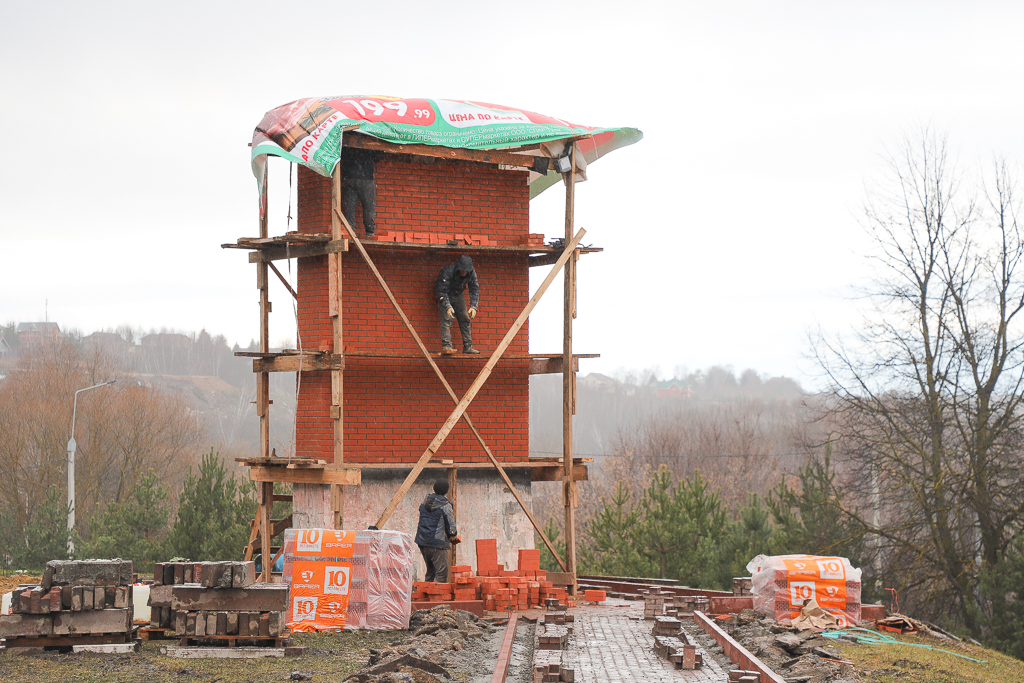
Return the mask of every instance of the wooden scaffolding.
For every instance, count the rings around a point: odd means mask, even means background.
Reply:
[[[274,483],[330,485],[335,528],[341,528],[344,511],[344,485],[360,485],[362,469],[410,468],[410,464],[354,463],[345,461],[344,434],[344,375],[346,355],[402,359],[417,357],[407,353],[369,352],[343,354],[342,300],[344,254],[354,249],[365,262],[455,406],[376,522],[382,528],[425,467],[447,469],[453,506],[458,506],[457,480],[458,468],[480,468],[483,463],[458,463],[451,460],[431,461],[449,433],[462,419],[552,555],[570,578],[571,594],[576,589],[576,532],[577,482],[587,478],[587,458],[574,458],[572,417],[576,412],[576,374],[579,358],[597,354],[573,354],[573,321],[576,317],[576,265],[580,254],[603,250],[579,245],[586,230],[575,230],[574,219],[577,141],[588,136],[566,139],[569,170],[562,174],[565,188],[564,240],[554,246],[496,246],[376,242],[362,242],[343,214],[340,163],[335,168],[332,178],[330,234],[292,234],[270,237],[266,193],[262,195],[258,238],[243,238],[222,247],[251,250],[248,261],[256,264],[260,317],[259,352],[236,352],[236,356],[251,356],[257,383],[256,407],[260,428],[260,456],[240,459],[256,485],[258,509],[244,559],[272,557],[260,579],[269,582],[271,568],[284,549],[271,547],[271,539],[292,525],[292,518],[272,519],[273,503],[293,497],[274,494]],[[553,266],[487,361],[466,393],[460,396],[453,390],[376,266],[370,253],[394,249],[529,253],[529,266]],[[531,373],[562,373],[562,457],[500,464],[466,411],[545,292],[563,267],[565,271],[563,299],[563,345],[561,355],[527,353]],[[328,256],[329,314],[333,323],[334,351],[271,351],[269,337],[269,278],[272,271],[294,298],[299,298],[273,261],[324,255]],[[270,372],[331,371],[331,415],[334,425],[333,463],[306,457],[277,457],[270,451]],[[482,151],[420,145],[396,145],[360,135],[345,135],[343,144],[388,153],[460,160],[545,171],[550,159],[522,149],[511,151]],[[506,469],[529,468],[533,481],[561,481],[565,521],[565,558],[561,556],[511,481]],[[508,354],[510,358],[524,359],[524,354]],[[264,169],[263,188],[269,179]]]

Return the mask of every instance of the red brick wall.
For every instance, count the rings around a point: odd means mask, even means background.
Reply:
[[[451,163],[419,164],[387,157],[377,164],[377,231],[412,229],[425,232],[460,232],[483,235],[507,245],[521,244],[529,231],[529,196],[525,172],[500,171],[475,165]],[[371,359],[347,355],[344,377],[345,457],[350,462],[415,462],[455,406],[423,359]],[[527,256],[484,253],[471,253],[481,286],[479,314],[473,325],[473,342],[482,355],[441,359],[437,362],[457,394],[464,392],[530,297]],[[385,351],[419,354],[418,349],[364,261],[354,249],[343,256],[343,322],[344,352]],[[528,368],[525,360],[502,360],[470,407],[469,413],[499,460],[520,460],[528,458]],[[371,256],[424,342],[433,353],[441,349],[433,291],[436,274],[459,254],[370,249]],[[297,454],[331,460],[333,452],[333,423],[330,417],[330,372],[306,372],[299,379]],[[303,348],[318,350],[333,348],[333,330],[327,302],[327,257],[301,259],[298,264],[299,327]],[[298,225],[301,232],[330,232],[330,180],[300,167],[298,185]],[[471,432],[460,421],[437,455],[466,462],[487,460]],[[528,353],[528,327],[524,326],[505,354]],[[461,348],[457,324],[452,325],[453,346]],[[363,226],[360,208],[354,226],[362,238]]]

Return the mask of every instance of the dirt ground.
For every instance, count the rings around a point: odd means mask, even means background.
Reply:
[[[146,642],[139,653],[106,655],[88,653],[64,654],[36,649],[13,649],[0,655],[0,680],[46,683],[84,682],[136,683],[143,681],[154,683],[206,683],[281,682],[289,679],[291,672],[297,671],[313,675],[312,681],[327,683],[338,682],[366,666],[370,649],[385,648],[392,642],[409,635],[406,631],[393,632],[379,632],[295,634],[295,644],[308,648],[303,655],[278,659],[175,659],[159,653],[161,645],[177,643],[173,640]]]
[[[12,574],[14,575],[4,576],[0,575],[0,596],[13,590],[20,584],[28,584],[33,583],[38,584],[41,580],[42,576],[26,575],[22,575]]]

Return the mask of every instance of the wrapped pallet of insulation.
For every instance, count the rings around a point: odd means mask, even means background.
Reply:
[[[847,558],[800,555],[766,556],[761,554],[748,563],[747,570],[751,572],[754,609],[786,625],[797,617],[808,600],[814,599],[818,606],[835,617],[840,628],[857,625],[860,621],[861,593],[861,570],[852,566]]]
[[[284,580],[290,586],[288,624],[294,631],[380,629],[404,629],[408,627],[411,610],[411,597],[415,559],[413,538],[409,534],[388,530],[342,531],[330,529],[286,529],[284,545]]]

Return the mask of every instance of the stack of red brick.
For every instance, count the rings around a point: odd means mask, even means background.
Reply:
[[[376,241],[407,243],[446,244],[450,241],[454,241],[461,245],[481,245],[496,246],[498,242],[485,236],[459,233],[427,232],[419,231],[386,230],[379,233],[376,237]],[[541,240],[539,246],[543,246],[543,234]]]
[[[475,576],[470,565],[459,565],[452,567],[452,583],[415,582],[412,601],[483,600],[485,609],[493,611],[511,611],[542,607],[546,599],[557,599],[560,603],[575,606],[564,587],[557,587],[547,580],[546,572],[540,569],[540,549],[519,549],[518,569],[508,570],[498,564],[497,557],[496,539],[481,539],[476,541],[478,566]]]

